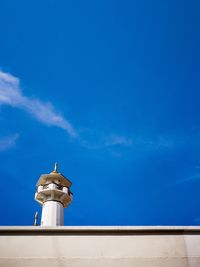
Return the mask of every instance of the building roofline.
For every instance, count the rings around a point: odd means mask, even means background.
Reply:
[[[3,235],[195,235],[200,235],[200,226],[64,226],[52,227],[30,226],[0,226],[0,236]]]

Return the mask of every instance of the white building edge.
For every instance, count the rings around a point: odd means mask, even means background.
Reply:
[[[41,266],[62,267],[66,266],[75,267],[157,267],[200,267],[200,227],[128,227],[96,227],[92,226],[84,227],[63,227],[0,227],[0,266],[4,267],[23,267],[28,266],[32,267]]]

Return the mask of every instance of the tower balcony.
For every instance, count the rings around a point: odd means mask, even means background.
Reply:
[[[41,204],[42,205],[47,201],[57,201],[62,203],[64,207],[67,207],[70,203],[72,200],[73,195],[67,187],[64,187],[60,185],[54,184],[56,183],[50,183],[52,184],[47,184],[43,186],[42,185],[38,186],[37,190],[35,194],[35,200]]]

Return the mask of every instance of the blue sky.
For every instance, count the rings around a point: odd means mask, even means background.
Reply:
[[[199,1],[160,1],[156,0],[126,1],[76,1],[53,0],[15,1],[0,1],[0,164],[0,177],[2,187],[0,197],[0,225],[32,225],[35,211],[42,210],[34,200],[35,185],[40,175],[51,171],[55,162],[59,162],[59,170],[73,182],[74,201],[70,207],[65,210],[65,225],[200,225],[200,104],[200,51],[200,32]]]

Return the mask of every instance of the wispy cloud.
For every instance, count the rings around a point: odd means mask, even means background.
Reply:
[[[158,135],[159,136],[149,137],[141,137],[135,138],[135,144],[136,144],[141,147],[148,150],[157,150],[168,149],[173,148],[174,144],[174,141],[170,138],[166,136],[162,136]]]
[[[131,138],[127,137],[124,135],[115,134],[105,133],[96,129],[86,128],[82,129],[80,129],[81,136],[80,141],[81,146],[85,147],[85,148],[94,150],[95,149],[102,149],[117,148],[119,149],[121,147],[131,147],[133,142]]]
[[[18,138],[19,138],[19,134],[15,133],[17,134],[15,134],[5,137],[0,138],[0,151],[4,151],[9,149],[15,145]]]
[[[131,152],[132,156],[137,154],[137,157],[146,156],[147,154],[164,152],[172,149],[175,147],[176,143],[174,139],[168,136],[162,136],[160,135],[151,137],[143,136],[138,136],[130,133],[126,135],[126,133],[122,134],[114,133],[107,133],[99,131],[97,129],[85,128],[80,130],[81,137],[80,142],[81,146],[85,147],[85,148],[93,150],[98,149],[105,149],[110,152],[113,156],[118,157],[124,153]]]
[[[29,113],[39,121],[44,124],[51,126],[56,126],[66,130],[71,137],[78,137],[78,133],[69,121],[64,118],[55,108],[50,102],[48,103],[44,102],[39,99],[28,97],[24,95],[20,87],[20,82],[18,78],[8,73],[0,71],[0,105],[9,105],[13,107],[23,109]]]
[[[83,131],[78,132],[72,125],[69,121],[62,116],[50,102],[45,102],[37,98],[27,97],[29,96],[24,95],[22,90],[20,86],[20,79],[6,72],[0,71],[0,105],[8,105],[14,108],[22,109],[29,113],[36,119],[42,123],[51,126],[56,126],[66,130],[71,137],[78,138],[80,145],[86,148],[91,149],[101,149],[106,147],[110,147],[123,146],[128,147],[132,145],[132,139],[116,134],[107,134],[105,135],[94,129],[87,129],[86,133]]]
[[[105,146],[115,146],[120,145],[129,147],[132,146],[133,142],[134,141],[130,138],[128,138],[124,136],[118,135],[114,135],[114,134],[110,136],[105,140]]]
[[[200,180],[200,173],[196,173],[192,175],[181,179],[175,181],[174,184],[182,184],[195,181]]]
[[[183,175],[183,177],[170,182],[171,183],[169,183],[164,186],[168,187],[171,187],[178,186],[190,183],[192,183],[200,181],[200,172],[198,171],[193,170],[190,175],[186,175],[185,178]],[[196,167],[195,168],[196,170]]]
[[[173,147],[173,142],[169,138],[160,136],[153,138],[144,137],[140,136],[122,134],[114,133],[106,133],[99,131],[95,129],[82,129],[76,130],[70,122],[61,114],[57,110],[53,104],[49,102],[45,102],[35,97],[30,97],[25,95],[22,90],[20,84],[20,79],[6,72],[0,71],[0,105],[7,105],[12,107],[21,109],[29,113],[36,119],[42,123],[49,126],[56,126],[65,130],[69,135],[77,140],[82,147],[89,149],[106,149],[112,152],[113,155],[119,156],[123,150],[130,149],[139,152],[143,154],[155,151],[159,151],[164,149],[168,149]]]

